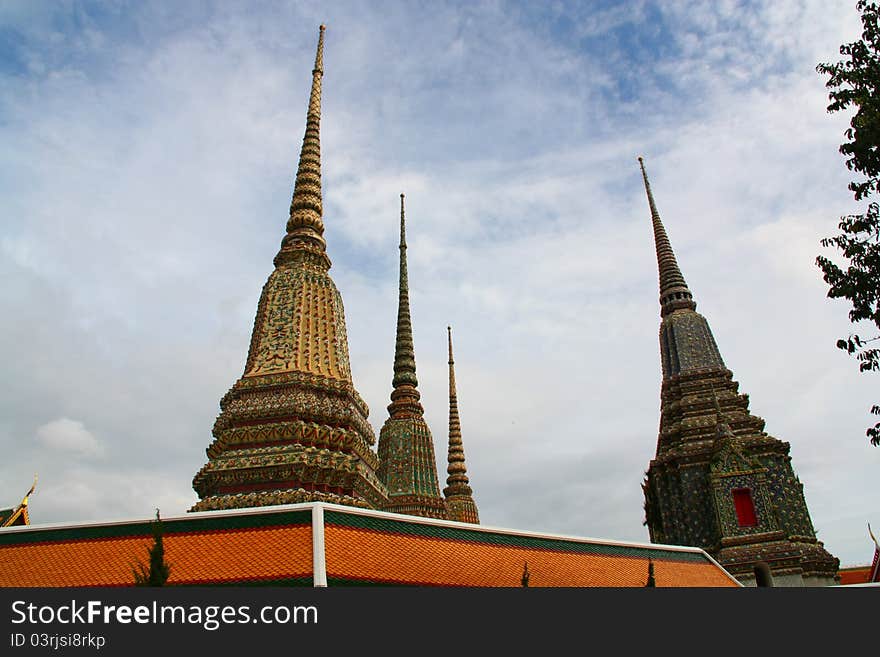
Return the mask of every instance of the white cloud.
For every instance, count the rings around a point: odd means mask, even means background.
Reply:
[[[84,455],[96,456],[104,453],[104,448],[95,436],[87,430],[82,422],[63,417],[47,423],[37,428],[35,433],[37,438],[47,448],[64,452],[72,452]]]

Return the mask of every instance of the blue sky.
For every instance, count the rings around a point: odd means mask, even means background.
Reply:
[[[0,16],[0,193],[5,201],[0,234],[0,355],[7,368],[0,400],[1,493],[11,502],[40,474],[31,516],[39,523],[179,513],[194,503],[191,476],[201,467],[221,396],[241,374],[257,300],[283,233],[304,121],[318,23],[327,23],[322,138],[326,236],[334,279],[344,297],[355,385],[369,405],[377,432],[388,404],[396,313],[398,194],[406,192],[412,305],[420,388],[442,465],[446,432],[445,326],[454,325],[461,418],[471,480],[485,524],[627,540],[646,540],[639,483],[656,447],[660,381],[656,263],[636,155],[644,154],[659,208],[688,282],[729,366],[770,434],[788,442],[819,537],[844,564],[863,563],[872,555],[865,524],[878,525],[876,483],[880,454],[863,435],[878,385],[833,345],[848,329],[845,303],[829,301],[814,259],[840,215],[854,210],[839,146],[847,117],[827,115],[824,82],[814,69],[860,32],[854,2],[681,2],[654,3],[270,3],[2,3]]]

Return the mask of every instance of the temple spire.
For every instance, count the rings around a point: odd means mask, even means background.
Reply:
[[[391,394],[392,404],[387,408],[393,418],[403,412],[413,412],[422,413],[422,408],[418,401],[420,397],[417,381],[409,297],[407,262],[407,249],[405,233],[405,196],[401,192],[400,197],[399,285],[399,297],[392,385],[393,389]]]
[[[469,480],[467,476],[458,408],[451,331],[451,325],[446,328],[448,332],[449,402],[449,437],[447,479],[447,488],[458,486],[468,486]]]
[[[450,515],[450,519],[479,524],[477,508],[473,499],[466,467],[457,401],[451,326],[448,326],[449,406],[449,435],[447,479],[447,485],[444,491]]]
[[[696,304],[681,272],[656,206],[642,157],[638,157],[651,214],[658,266],[661,310],[661,328],[660,333],[661,361],[664,379],[688,372],[707,369],[726,370],[713,335],[706,319],[696,311]]]
[[[388,500],[387,489],[378,478],[379,458],[371,447],[376,441],[367,406],[353,385],[342,295],[329,275],[330,263],[322,236],[321,171],[319,134],[324,33],[321,25],[312,77],[311,93],[287,229],[258,303],[243,374],[220,401],[220,413],[213,427],[213,440],[207,450],[208,462],[196,473],[192,484],[200,499],[191,510],[202,511],[315,501],[371,508],[384,508]]]
[[[661,313],[659,336],[662,372],[660,416],[656,456],[651,460],[643,486],[646,520],[652,543],[700,546],[742,583],[758,582],[758,572],[782,576],[787,587],[833,583],[838,560],[827,552],[815,535],[800,483],[792,468],[789,445],[764,433],[764,420],[750,413],[748,395],[740,393],[732,372],[725,366],[707,319],[696,311],[696,305],[682,275],[657,210],[642,158],[638,157],[651,214],[659,272]]]
[[[659,274],[661,316],[665,316],[675,310],[681,308],[696,309],[696,304],[681,272],[655,203],[645,168],[643,159],[640,155],[638,158],[648,199],[652,220]]]
[[[400,197],[399,283],[399,301],[394,366],[393,388],[398,388],[403,385],[417,386],[416,368],[414,352],[409,296],[407,262],[407,249],[405,233],[405,209],[404,204],[405,196],[401,192]]]
[[[323,50],[325,26],[321,25],[319,29],[319,35],[305,129],[290,208],[290,214],[286,227],[287,233],[283,239],[281,249],[275,260],[275,266],[302,259],[294,255],[295,250],[313,252],[328,269],[331,263],[325,254],[326,244],[324,237],[321,178],[320,137],[321,99],[321,88],[323,73]]]
[[[380,432],[378,451],[380,465],[377,475],[387,488],[388,498],[384,511],[447,519],[446,504],[440,492],[433,438],[424,417],[424,409],[419,401],[410,311],[406,251],[404,194],[400,194],[400,241],[399,298],[391,399],[391,404],[387,407],[389,415]]]

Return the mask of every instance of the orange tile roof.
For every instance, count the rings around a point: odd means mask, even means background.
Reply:
[[[312,544],[310,514],[307,510],[283,515],[248,514],[243,516],[202,514],[202,518],[163,520],[165,557],[170,566],[169,584],[197,584],[295,580],[308,585],[312,584]],[[0,586],[41,587],[90,586],[126,586],[134,584],[133,570],[139,563],[148,564],[148,550],[153,541],[150,522],[40,528],[33,526],[25,531],[3,530],[0,534]]]
[[[738,586],[731,577],[701,551],[678,551],[656,546],[639,546],[587,540],[533,535],[520,532],[476,528],[472,525],[418,521],[399,516],[369,514],[361,511],[345,513],[325,512],[325,534],[327,575],[330,585],[364,582],[409,584],[414,585],[503,587],[520,586],[525,563],[530,573],[529,585],[536,587],[644,586],[647,580],[649,558],[653,561],[656,586]]]
[[[337,526],[327,526],[326,532],[328,579],[442,586],[521,587],[521,579],[526,562],[530,573],[529,585],[536,587],[601,587],[644,586],[648,576],[648,558],[582,554],[416,536],[409,536]],[[709,562],[702,563],[654,560],[654,570],[657,586],[737,586],[720,569]]]
[[[268,529],[215,531],[208,533],[164,536],[165,557],[171,568],[168,584],[194,584],[307,578],[311,584],[312,558],[311,526],[295,526]],[[3,546],[0,550],[0,586],[37,587],[92,586],[125,586],[134,584],[133,570],[138,562],[148,564],[147,552],[152,543],[151,536]]]
[[[648,559],[653,559],[656,586],[737,586],[736,582],[701,551],[546,536],[339,507],[332,505],[305,504],[230,512],[207,512],[163,521],[165,556],[171,567],[168,584],[241,584],[262,582],[313,585],[312,507],[321,506],[324,519],[324,541],[328,584],[398,584],[438,586],[520,586],[524,565],[527,561],[531,586],[644,586],[648,573]],[[72,526],[0,530],[0,586],[37,587],[94,586],[133,586],[136,564],[147,563],[151,538],[149,521]]]

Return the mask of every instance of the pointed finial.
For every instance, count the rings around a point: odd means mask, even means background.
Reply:
[[[286,229],[287,233],[283,239],[281,248],[275,259],[276,266],[309,258],[323,269],[329,269],[331,263],[326,255],[326,244],[324,236],[321,178],[320,140],[321,88],[323,72],[323,50],[325,25],[320,25],[319,35],[305,130]]]
[[[451,326],[447,325],[448,339],[448,365],[454,365],[452,343],[452,331]],[[452,386],[451,391],[454,391],[454,386]],[[454,376],[453,378],[453,384],[454,382]]]
[[[661,316],[665,316],[677,309],[684,308],[695,310],[696,304],[681,272],[676,259],[655,203],[642,156],[637,156],[640,166],[651,214],[655,241],[655,247],[658,264],[661,308]]]
[[[649,206],[652,216],[657,216],[659,220],[659,212],[658,212],[655,204],[644,164],[644,159],[641,155],[636,159],[638,159],[649,202]]]
[[[29,490],[25,495],[22,500],[20,504],[22,506],[27,506],[29,502],[29,497],[34,493],[38,478],[35,472],[32,485]]]
[[[450,445],[452,444],[453,434],[453,426],[452,405],[455,401],[455,424],[456,434],[455,436],[460,443],[460,427],[458,423],[457,395],[455,377],[452,338],[452,331],[451,326],[447,325],[448,343],[449,386],[450,410]]]
[[[315,65],[313,71],[319,71],[323,74],[323,51],[324,33],[326,29],[326,25],[322,24],[319,27],[319,41],[316,54]]]
[[[405,213],[404,202],[405,196],[402,192],[400,195],[400,248],[406,248],[405,235]]]

